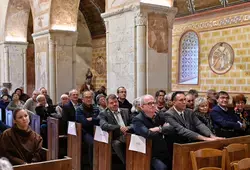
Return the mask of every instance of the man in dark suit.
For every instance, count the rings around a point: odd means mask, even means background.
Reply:
[[[177,133],[176,140],[178,140],[174,142],[185,143],[195,141],[212,141],[220,139],[213,134],[212,133],[208,127],[199,120],[193,112],[192,110],[188,109],[186,109],[186,100],[184,92],[178,91],[174,92],[172,96],[173,106],[166,112],[165,117],[165,121],[169,123],[172,127],[173,126]]]
[[[233,110],[228,109],[229,96],[227,92],[223,91],[220,91],[216,96],[218,104],[214,107],[213,108],[210,114],[211,117],[214,124],[215,132],[217,136],[229,138],[229,137],[233,137],[240,136],[245,129],[246,127],[246,125],[241,123],[239,118],[238,117],[233,111]]]
[[[148,139],[152,139],[152,158],[151,162],[152,166],[155,170],[166,170],[167,168],[167,163],[169,168],[170,166],[170,158],[167,146],[167,143],[163,136],[173,131],[173,129],[169,124],[165,123],[161,124],[161,123],[157,121],[156,116],[156,110],[157,104],[155,104],[154,97],[150,95],[145,95],[140,98],[140,108],[141,108],[138,115],[134,118],[132,122],[134,131],[135,133]]]
[[[132,104],[130,103],[129,102],[126,98],[127,92],[125,88],[126,87],[121,87],[123,86],[119,87],[118,86],[117,93],[119,105],[119,108],[126,108],[130,111],[128,112],[131,113]]]
[[[119,108],[118,100],[115,94],[111,94],[106,97],[107,102],[107,109],[99,114],[100,123],[100,127],[105,131],[112,131],[113,135],[112,146],[114,150],[123,163],[124,165],[125,163],[125,137],[126,133],[133,129],[129,126],[130,122],[130,119],[128,110],[126,109]]]
[[[76,110],[76,121],[82,124],[82,131],[83,131],[82,135],[84,143],[87,145],[88,149],[88,157],[90,165],[91,169],[92,168],[93,162],[93,153],[94,129],[94,125],[99,125],[99,119],[96,117],[99,115],[99,111],[98,107],[94,104],[93,103],[93,92],[91,91],[84,91],[83,94],[83,102]]]

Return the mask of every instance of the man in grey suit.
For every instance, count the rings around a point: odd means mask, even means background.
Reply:
[[[212,141],[217,140],[223,138],[216,137],[205,124],[204,124],[194,115],[192,110],[186,108],[186,100],[184,92],[178,91],[174,92],[172,96],[173,106],[166,112],[165,117],[165,121],[167,122],[175,128],[177,135],[176,143],[177,142],[184,143],[188,142],[197,141]]]
[[[133,129],[129,126],[130,122],[129,112],[128,109],[125,109],[119,108],[119,105],[118,100],[115,94],[111,94],[106,97],[107,102],[107,107],[104,111],[99,114],[100,123],[100,127],[105,131],[112,131],[113,135],[112,146],[114,150],[123,163],[124,165],[125,163],[125,137],[126,133]]]

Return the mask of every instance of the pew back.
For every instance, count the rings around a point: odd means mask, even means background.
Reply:
[[[38,115],[32,114],[31,119],[31,125],[32,131],[33,129],[36,133],[40,134],[40,116]]]
[[[82,127],[81,123],[76,123],[76,132],[77,136],[76,136],[69,134],[67,135],[68,139],[67,138],[68,142],[67,155],[72,158],[72,168],[75,170],[81,170],[81,154],[82,148],[81,150],[82,142]]]
[[[14,166],[13,169],[14,170],[72,170],[72,159],[70,158],[64,158],[66,159],[53,160],[42,162],[35,163],[23,165]]]
[[[13,126],[13,114],[11,110],[7,110],[7,108],[5,113],[6,115],[6,123],[5,121],[6,125],[7,125],[11,127]]]
[[[129,146],[131,141],[131,134],[127,134],[126,137],[126,170],[149,170],[151,169],[151,165],[152,147],[152,141],[150,140],[146,140],[146,154],[129,150]]]
[[[94,140],[94,145],[93,158],[94,156],[93,163],[93,169],[96,170],[111,170],[112,164],[112,148],[111,144],[112,138],[112,132],[109,132],[109,140],[108,144],[106,143],[101,142]]]
[[[211,148],[218,149],[222,150],[222,149],[230,144],[235,143],[244,143],[248,145],[248,151],[250,148],[250,136],[241,136],[243,137],[227,138],[229,139],[215,141],[203,142],[192,143],[184,144],[174,144],[173,164],[173,170],[188,170],[192,169],[191,163],[190,152],[190,151],[194,151],[205,148]],[[217,160],[213,160],[213,162],[203,161],[197,161],[198,166],[205,166],[210,165],[210,163],[220,163],[220,161],[218,158]],[[250,156],[249,154],[248,157]],[[219,166],[218,164],[216,165]]]
[[[59,120],[51,117],[48,117],[47,120],[47,127],[48,143],[49,156],[48,160],[51,160],[58,159],[59,145]]]

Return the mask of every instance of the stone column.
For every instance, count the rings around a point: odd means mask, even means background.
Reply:
[[[27,73],[28,75],[27,70],[27,47],[25,50],[24,48],[22,52],[23,56],[23,72],[24,70],[23,78],[24,84],[23,88],[25,93],[27,93]]]
[[[47,88],[49,94],[54,103],[58,103],[57,102],[62,94],[70,90],[75,87],[75,59],[76,51],[75,53],[76,48],[77,32],[73,31],[61,31],[50,30],[45,32],[36,33],[32,35],[34,39],[35,48],[35,52],[36,84],[36,89],[43,87]]]
[[[135,19],[136,21],[136,76],[136,97],[139,97],[145,94],[146,92],[146,22],[147,20],[146,15],[139,12],[136,17]]]
[[[8,88],[12,91],[13,91],[17,88],[23,87],[25,91],[27,88],[27,81],[26,76],[27,72],[26,65],[26,52],[28,43],[26,42],[8,42],[6,41],[0,44],[2,47],[3,51],[1,63],[1,77],[2,85]]]

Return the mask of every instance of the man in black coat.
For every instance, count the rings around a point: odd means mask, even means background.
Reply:
[[[159,114],[156,114],[156,105],[154,101],[154,97],[150,95],[145,95],[140,98],[140,109],[141,107],[139,114],[135,117],[134,118],[132,122],[133,128],[135,133],[148,139],[152,139],[152,158],[151,162],[152,166],[155,170],[166,170],[167,168],[167,164],[172,164],[168,162],[170,157],[168,152],[167,143],[165,139],[164,139],[167,134],[172,132],[173,130],[170,125],[166,123],[162,124],[160,122]]]

